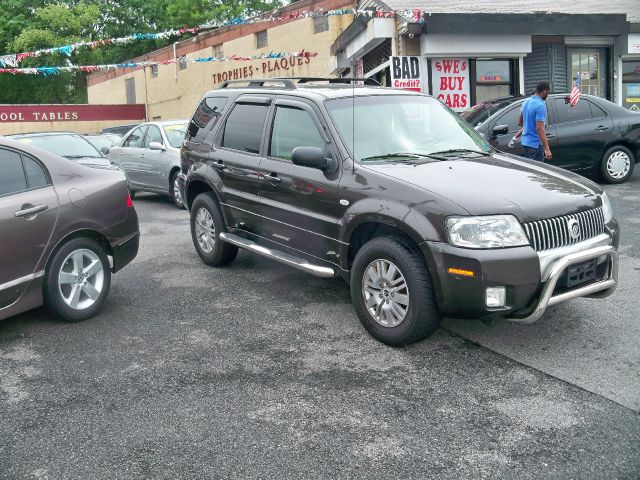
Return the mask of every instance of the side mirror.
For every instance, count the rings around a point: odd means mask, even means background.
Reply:
[[[149,147],[152,150],[166,151],[166,148],[162,143],[158,142],[150,142]]]
[[[322,149],[315,147],[295,147],[292,152],[292,162],[297,165],[310,167],[313,168],[317,168],[324,171],[332,171],[335,165],[335,161],[331,158],[326,157]]]
[[[106,156],[109,153],[110,149],[109,147],[103,146],[100,150],[101,153]]]
[[[495,126],[494,126],[492,131],[494,137],[498,135],[505,135],[509,133],[509,127],[506,125],[497,125]]]

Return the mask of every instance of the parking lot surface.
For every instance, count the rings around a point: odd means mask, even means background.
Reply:
[[[580,299],[550,310],[540,322],[527,326],[446,320],[431,339],[403,349],[391,349],[368,337],[352,310],[348,288],[341,280],[318,279],[243,252],[228,268],[212,269],[202,265],[191,243],[187,213],[175,209],[167,198],[141,194],[136,199],[142,234],[140,256],[115,278],[104,312],[89,321],[71,325],[53,320],[42,308],[0,323],[0,478],[80,479],[147,478],[490,478],[638,478],[640,471],[640,332],[638,325],[640,280],[640,173],[626,185],[607,187],[622,227],[620,289],[607,300]]]

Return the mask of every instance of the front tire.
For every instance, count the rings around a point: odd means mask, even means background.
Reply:
[[[363,326],[374,338],[390,346],[402,346],[422,340],[430,336],[440,324],[441,316],[436,303],[432,282],[428,269],[420,252],[406,239],[399,237],[380,237],[367,242],[358,252],[353,263],[351,274],[351,294],[355,310]]]
[[[192,205],[191,210],[191,231],[193,243],[199,256],[205,264],[216,267],[220,267],[231,263],[236,257],[238,253],[238,247],[222,241],[218,237],[220,232],[226,232],[227,230],[224,218],[217,203],[214,199],[211,193],[202,193],[197,196]]]
[[[44,304],[56,315],[69,322],[77,322],[85,320],[96,314],[102,307],[110,289],[111,275],[109,260],[102,246],[92,239],[84,238],[75,238],[64,244],[54,255],[46,272],[44,287]]]
[[[178,171],[174,171],[170,177],[170,197],[174,204],[178,209],[185,209],[183,197],[179,187],[178,180]]]
[[[624,182],[629,179],[633,172],[635,164],[635,159],[632,152],[627,147],[620,145],[615,145],[604,153],[601,165],[601,177],[606,183],[613,184],[619,184]]]

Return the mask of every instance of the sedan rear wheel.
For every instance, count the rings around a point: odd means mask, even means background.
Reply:
[[[94,315],[102,306],[110,288],[110,264],[103,247],[93,240],[86,238],[76,238],[64,244],[54,255],[47,271],[44,288],[45,304],[56,314],[66,320],[74,322],[84,320]]]
[[[604,182],[615,184],[624,182],[632,175],[635,164],[635,160],[631,151],[623,146],[619,145],[611,148],[604,154],[601,168],[601,172]]]
[[[180,188],[178,178],[178,173],[177,171],[172,174],[170,182],[170,195],[172,200],[177,208],[181,209],[185,208],[183,197]]]

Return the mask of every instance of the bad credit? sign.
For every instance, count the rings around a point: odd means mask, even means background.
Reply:
[[[419,57],[413,56],[390,56],[391,76],[391,87],[396,88],[418,91],[421,91],[422,88],[420,66],[420,61]]]
[[[461,112],[469,108],[470,104],[468,59],[451,58],[447,59],[438,59],[432,60],[432,79],[433,95],[455,111]]]

